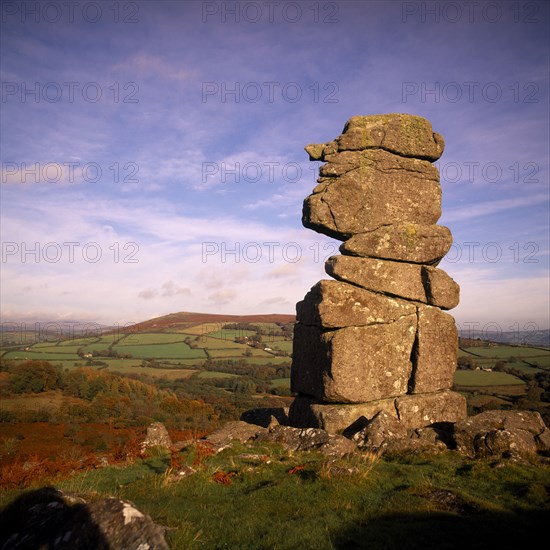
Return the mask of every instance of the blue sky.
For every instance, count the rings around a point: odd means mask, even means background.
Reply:
[[[446,138],[446,150],[439,162],[443,192],[443,215],[439,223],[451,228],[456,244],[441,265],[461,286],[461,303],[453,312],[460,327],[496,323],[504,330],[549,327],[548,237],[549,233],[549,4],[545,2],[276,2],[201,2],[183,1],[109,2],[40,2],[4,2],[2,6],[1,68],[2,90],[1,106],[2,321],[80,320],[125,324],[176,311],[228,313],[294,313],[294,304],[324,275],[324,258],[335,252],[339,243],[301,227],[301,204],[314,187],[319,163],[310,163],[303,146],[335,139],[350,116],[402,111],[423,116]]]

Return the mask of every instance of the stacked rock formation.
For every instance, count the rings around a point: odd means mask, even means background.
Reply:
[[[289,413],[290,424],[299,427],[323,428],[331,432],[340,432],[369,420],[382,410],[394,416],[407,428],[417,428],[441,422],[455,422],[466,416],[466,401],[461,395],[450,390],[456,365],[458,339],[453,317],[445,312],[459,304],[459,287],[448,274],[436,267],[453,243],[449,228],[436,224],[441,214],[441,190],[438,171],[432,163],[442,155],[444,139],[433,131],[429,121],[421,117],[405,114],[354,116],[347,122],[341,135],[332,142],[305,147],[311,160],[326,161],[321,167],[318,184],[304,202],[303,226],[343,241],[339,254],[328,259],[325,270],[336,280],[323,280],[317,283],[297,306],[291,381],[292,391],[298,393]]]

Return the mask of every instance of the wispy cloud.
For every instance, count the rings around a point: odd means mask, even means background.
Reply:
[[[549,195],[538,193],[530,196],[522,196],[509,199],[496,200],[489,202],[485,202],[481,204],[470,204],[460,207],[453,207],[447,210],[444,218],[449,222],[463,221],[474,218],[491,215],[508,210],[513,209],[527,207],[535,205],[543,205],[548,203]]]

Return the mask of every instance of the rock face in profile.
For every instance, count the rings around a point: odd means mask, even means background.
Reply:
[[[416,430],[433,424],[461,421],[466,415],[466,404],[463,396],[450,391],[456,366],[457,333],[453,317],[442,311],[454,308],[459,303],[459,286],[444,271],[435,267],[451,247],[452,237],[448,228],[437,224],[441,211],[441,190],[438,171],[432,163],[442,155],[444,140],[425,118],[404,114],[353,117],[346,124],[342,134],[332,142],[306,146],[310,159],[327,162],[320,169],[319,183],[303,203],[303,226],[343,241],[339,254],[326,260],[326,272],[337,281],[325,280],[318,282],[297,306],[291,379],[291,389],[298,394],[289,412],[289,424],[302,428],[321,428],[334,433],[362,429],[376,416],[394,429],[390,416],[406,430]]]
[[[325,155],[341,151],[354,151],[370,149],[379,149],[391,152],[404,157],[426,159],[432,162],[438,160],[443,153],[444,141],[442,136],[433,132],[430,122],[425,118],[408,114],[384,114],[382,115],[356,116],[349,119],[346,123],[342,134],[331,143],[316,145],[310,145],[305,148],[310,156],[310,160],[327,160]]]
[[[437,169],[427,161],[406,158],[381,150],[370,150],[355,154],[353,158],[346,159],[353,164],[341,165],[333,162],[333,168],[320,169],[321,177],[312,194],[305,200],[302,219],[304,226],[340,240],[345,240],[353,235],[366,232],[399,221],[421,224],[435,224],[441,215],[441,191]],[[340,156],[341,153],[327,157]]]

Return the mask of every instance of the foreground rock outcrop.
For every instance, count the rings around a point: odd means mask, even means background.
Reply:
[[[132,549],[169,550],[164,535],[164,528],[154,523],[149,516],[142,513],[130,502],[114,498],[108,498],[87,502],[81,498],[64,493],[52,487],[46,487],[39,490],[24,494],[3,510],[1,516],[2,531],[0,538],[0,548],[8,550],[43,548],[65,550],[93,549],[98,550],[121,550]]]
[[[444,271],[435,267],[453,244],[449,228],[437,225],[441,212],[441,190],[438,171],[432,163],[442,155],[444,139],[433,131],[429,122],[421,117],[404,114],[353,117],[347,122],[341,135],[332,142],[305,147],[311,159],[327,162],[320,169],[319,184],[305,200],[302,219],[304,226],[343,241],[339,254],[326,260],[326,272],[335,279],[318,282],[297,306],[290,389],[298,394],[289,412],[289,424],[302,428],[320,428],[332,433],[343,432],[367,422],[381,412],[395,418],[404,429],[417,429],[436,423],[459,421],[466,416],[466,399],[451,390],[456,364],[458,340],[454,319],[442,310],[453,309],[459,303],[459,287]]]

